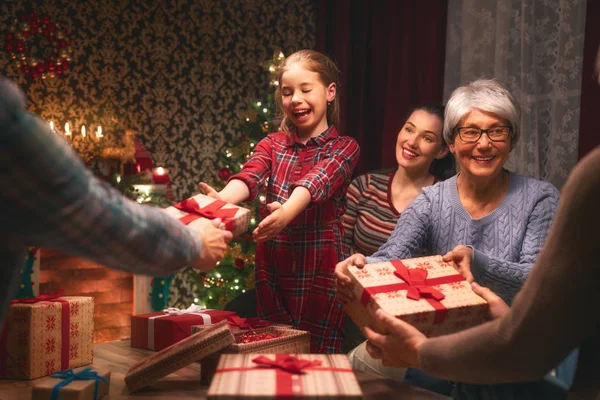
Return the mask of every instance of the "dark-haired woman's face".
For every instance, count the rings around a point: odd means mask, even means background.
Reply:
[[[441,158],[447,154],[447,148],[443,145],[442,135],[443,123],[438,117],[423,110],[416,110],[411,114],[398,134],[396,148],[396,158],[399,165],[406,169],[419,169],[428,170],[433,160]]]

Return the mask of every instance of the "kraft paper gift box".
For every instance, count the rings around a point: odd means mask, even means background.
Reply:
[[[354,301],[344,307],[358,327],[368,326],[381,333],[385,333],[385,329],[375,320],[375,312],[380,308],[412,325],[429,337],[453,333],[485,322],[488,317],[488,305],[485,300],[473,292],[469,284],[452,265],[443,261],[441,256],[432,256],[368,264],[362,269],[351,265],[347,272],[354,284]]]
[[[208,400],[237,399],[268,399],[283,398],[306,399],[362,399],[362,392],[345,354],[261,354],[226,354],[222,355],[207,394]]]
[[[310,333],[306,331],[298,330],[292,328],[286,325],[271,325],[254,330],[232,329],[235,338],[235,342],[219,353],[241,354],[262,353],[310,353]],[[216,369],[220,354],[212,354],[201,361],[201,380],[204,382],[210,382]],[[242,341],[243,337],[249,333],[254,334],[266,333],[279,335],[277,337],[245,343]]]
[[[166,348],[133,366],[129,370],[125,378],[126,385],[130,392],[136,391],[155,382],[156,380],[180,369],[196,361],[199,361],[208,356],[217,352],[230,345],[234,342],[234,338],[226,322],[222,321],[211,326],[205,330],[192,335]]]
[[[105,396],[109,393],[111,371],[107,369],[103,369],[96,371],[88,367],[77,371],[69,370],[60,372],[49,377],[41,379],[34,384],[32,391],[32,400],[53,400],[53,392],[57,393],[55,399],[64,400],[98,400]]]
[[[226,230],[231,231],[234,236],[238,236],[247,232],[250,216],[250,210],[212,198],[202,194],[198,194],[163,210],[169,215],[177,219],[194,229],[195,221],[201,218],[214,219],[221,218],[224,224]]]
[[[34,379],[52,374],[59,371],[90,364],[93,359],[93,322],[94,305],[92,297],[77,297],[73,296],[61,297],[62,291],[50,295],[41,295],[35,298],[13,300],[7,314],[3,330],[0,334],[0,378],[15,379]]]
[[[186,309],[168,308],[162,312],[158,312],[135,315],[131,317],[131,347],[153,350],[161,350],[191,335],[192,333],[191,328],[195,325],[208,325],[219,322],[236,314],[232,311],[216,310],[210,310],[199,306],[193,305]]]

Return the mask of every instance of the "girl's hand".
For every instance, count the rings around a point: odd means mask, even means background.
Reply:
[[[199,188],[202,193],[209,197],[219,200],[223,200],[218,192],[213,188],[207,184],[203,182],[199,182]]]
[[[270,213],[258,226],[253,232],[253,239],[258,243],[273,239],[290,223],[290,219],[286,209],[278,202],[274,202],[267,205],[267,209]]]

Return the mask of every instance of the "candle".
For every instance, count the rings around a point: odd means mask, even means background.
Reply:
[[[82,138],[83,136],[85,139],[86,134],[86,130],[84,124],[81,129]]]
[[[156,184],[167,184],[169,183],[169,179],[168,172],[165,168],[161,167],[158,167],[153,170],[153,176],[152,174],[153,182]]]
[[[102,131],[102,127],[100,126],[98,126],[96,134],[97,139],[100,140],[103,136]]]
[[[65,125],[65,136],[69,136],[70,138],[71,134],[70,127],[68,121]]]
[[[50,127],[53,132],[54,130],[54,125],[53,121],[50,121]]]

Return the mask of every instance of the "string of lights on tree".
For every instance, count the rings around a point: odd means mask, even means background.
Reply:
[[[259,222],[265,205],[266,183],[254,202],[242,204],[251,211],[249,228],[246,234],[237,238],[231,243],[225,256],[220,262],[216,268],[210,271],[198,271],[190,268],[187,272],[194,283],[195,290],[193,300],[195,304],[202,305],[212,309],[221,309],[231,300],[255,286],[254,268],[256,244],[252,239],[251,233]],[[252,101],[240,115],[240,129],[243,133],[238,139],[227,144],[219,154],[219,163],[221,167],[218,172],[221,182],[213,182],[212,186],[218,189],[224,187],[228,178],[239,172],[244,164],[252,154],[257,143],[269,133],[276,131],[279,125],[275,113],[274,90],[279,83],[277,79],[278,70],[285,58],[283,52],[277,51],[271,59],[262,64],[269,72],[270,80],[270,89],[266,100]],[[154,278],[152,285],[152,305],[155,310],[162,310],[167,303],[169,290],[168,286],[172,281],[168,278]]]

